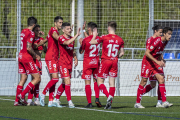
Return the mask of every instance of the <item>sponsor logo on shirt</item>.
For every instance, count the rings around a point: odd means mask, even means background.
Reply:
[[[114,40],[109,40],[109,43],[114,43]]]
[[[157,39],[154,43],[155,46],[160,40],[161,39]]]
[[[26,35],[23,33],[22,32],[20,36],[24,37]]]

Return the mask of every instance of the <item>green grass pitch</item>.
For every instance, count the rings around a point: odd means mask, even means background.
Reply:
[[[92,100],[94,107],[92,108],[84,108],[85,105],[87,105],[86,97],[72,97],[72,101],[73,101],[76,107],[77,108],[70,108],[66,107],[60,108],[53,107],[51,108],[47,107],[47,104],[45,107],[37,106],[13,106],[13,103],[14,97],[7,97],[1,96],[0,99],[0,120],[2,119],[7,120],[15,119],[22,120],[28,119],[29,120],[119,120],[117,119],[126,120],[155,120],[176,119],[180,119],[180,97],[167,97],[168,101],[174,104],[175,105],[169,108],[156,108],[155,106],[157,101],[157,97],[143,97],[142,104],[142,105],[147,108],[143,109],[136,109],[133,107],[136,99],[136,97],[115,97],[113,101],[112,108],[111,110],[104,110],[104,107],[106,103],[106,97],[100,97],[100,101],[102,102],[103,107],[101,108],[97,108],[94,102],[95,98],[93,97],[92,96]],[[66,97],[61,97],[61,103],[63,106],[67,106],[67,104]],[[48,97],[46,97],[46,104],[48,101]]]

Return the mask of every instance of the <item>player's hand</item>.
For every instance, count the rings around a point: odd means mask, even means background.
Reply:
[[[165,67],[165,63],[162,61],[157,61],[157,64],[161,66],[159,67]]]
[[[75,68],[78,64],[78,59],[75,59],[74,64]]]
[[[39,31],[40,36],[41,35],[44,35],[44,32],[43,31]]]
[[[94,28],[93,31],[93,36],[98,36],[97,28]]]
[[[77,32],[78,37],[81,33],[80,34],[81,28],[79,28]]]
[[[165,67],[166,61],[164,59],[160,60],[164,62],[164,66],[162,67]]]
[[[74,25],[72,23],[71,28],[71,33],[73,30]]]
[[[83,38],[80,38],[79,41],[80,45],[82,45]]]
[[[39,62],[41,59],[42,58],[38,55],[36,55],[36,58]]]
[[[86,24],[86,20],[83,25],[82,29],[85,30]]]
[[[40,46],[45,44],[45,41],[44,40],[40,40],[39,44]]]

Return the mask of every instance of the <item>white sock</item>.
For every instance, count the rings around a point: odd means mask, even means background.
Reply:
[[[38,101],[39,99],[40,98],[35,98],[34,101]]]
[[[162,104],[162,100],[158,100],[157,104]]]
[[[32,101],[32,99],[28,99],[27,102],[27,103],[31,103]]]
[[[49,104],[52,104],[53,101],[49,101]]]
[[[68,104],[72,104],[72,103],[71,99],[69,102],[68,100]]]

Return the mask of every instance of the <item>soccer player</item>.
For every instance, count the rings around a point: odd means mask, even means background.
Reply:
[[[45,39],[41,38],[43,37],[40,37],[40,25],[36,25],[33,29],[33,31],[35,34],[35,39],[33,44],[33,48],[36,54],[40,56],[40,58],[43,51],[46,53],[47,49],[46,45],[44,44],[40,46],[39,45],[40,41]],[[40,105],[39,98],[39,87],[40,83],[36,84],[34,88],[30,90],[29,94],[28,95],[28,99],[27,101],[28,105],[27,103],[28,107],[30,105]],[[34,61],[36,64],[38,68],[40,76],[41,74],[42,76],[42,62],[37,60],[38,59],[34,59]],[[33,94],[35,98],[34,101],[35,102],[32,102]],[[40,78],[41,80],[41,77]]]
[[[93,73],[94,88],[96,99],[95,98],[95,103],[96,103],[98,107],[100,107],[102,106],[99,100],[99,88],[97,84],[97,76],[99,65],[99,58],[100,44],[92,45],[91,46],[90,42],[93,36],[93,29],[98,27],[97,26],[95,23],[91,22],[89,22],[88,25],[88,36],[83,39],[83,41],[80,40],[81,48],[80,46],[79,52],[80,54],[84,53],[83,68],[82,80],[83,78],[85,81],[85,87],[86,97],[88,102],[88,106],[87,104],[86,108],[90,108],[92,107],[91,96],[91,76]],[[98,39],[98,36],[95,38]]]
[[[32,31],[35,26],[37,22],[37,19],[33,17],[29,17],[27,21],[28,27],[22,30],[20,37],[21,37],[21,49],[18,57],[19,71],[20,75],[21,73],[21,79],[17,87],[15,103],[14,102],[14,106],[18,106],[19,104],[17,103],[21,103],[23,105],[27,105],[25,98],[26,93],[28,93],[34,86],[40,82],[40,77],[39,72],[33,59],[33,58],[39,60],[40,60],[40,56],[35,53],[32,47],[32,45],[35,35],[34,37],[34,32]],[[29,73],[32,77],[32,80],[27,86],[24,90],[23,92],[22,90],[24,85],[27,79]]]
[[[164,76],[163,67],[165,67],[165,62],[162,58],[162,53],[166,45],[170,39],[172,34],[172,29],[169,27],[165,27],[163,30],[163,36],[161,37],[157,37],[151,41],[149,45],[147,47],[145,54],[145,58],[146,64],[148,68],[148,70],[146,71],[144,71],[147,78],[151,76],[155,76],[157,79],[159,83],[159,90],[158,95],[159,93],[162,98],[162,103],[161,107],[169,107],[173,105],[166,101],[166,94],[165,83]],[[136,102],[134,106],[136,108],[144,108],[141,104],[140,102],[143,92],[144,87],[146,82],[143,78],[142,81],[139,86],[137,93],[137,98]]]
[[[45,58],[45,61],[47,65],[49,71],[50,77],[51,80],[48,83],[44,89],[42,93],[39,94],[39,97],[41,106],[45,106],[44,99],[47,92],[49,91],[49,100],[48,107],[52,107],[53,106],[52,102],[54,97],[55,87],[56,84],[59,80],[58,71],[59,73],[58,68],[58,61],[59,55],[58,40],[60,36],[59,37],[59,32],[58,32],[61,28],[63,22],[63,18],[59,16],[56,16],[54,19],[54,27],[50,27],[52,28],[50,29],[47,37],[48,43],[48,47]]]
[[[61,77],[63,79],[61,84],[58,89],[57,92],[55,99],[53,100],[53,104],[57,107],[61,107],[59,99],[63,92],[65,91],[67,100],[68,102],[69,108],[73,108],[75,107],[72,101],[71,100],[71,92],[70,88],[71,84],[71,78],[73,59],[74,57],[74,65],[77,66],[78,64],[78,60],[76,56],[76,54],[74,50],[75,39],[80,35],[80,27],[78,30],[77,34],[73,37],[71,37],[71,32],[72,32],[70,23],[65,22],[65,23],[62,24],[62,27],[63,35],[60,36],[58,40],[59,48],[60,52],[59,65]]]
[[[108,29],[108,34],[106,35],[104,35],[97,39],[96,38],[98,34],[97,31],[96,27],[93,32],[93,37],[90,42],[90,44],[98,44],[102,42],[102,50],[101,63],[99,68],[97,82],[100,90],[105,94],[108,99],[107,98],[107,103],[104,109],[111,109],[111,105],[115,92],[115,78],[117,77],[118,65],[118,57],[122,57],[124,54],[124,42],[122,38],[115,34],[116,29],[117,25],[115,21],[110,21],[109,23],[108,21],[108,26],[107,31]],[[109,87],[110,85],[109,93],[107,90],[105,84],[104,86],[104,81],[107,76],[109,76]],[[118,56],[118,54],[119,50],[120,52]]]

